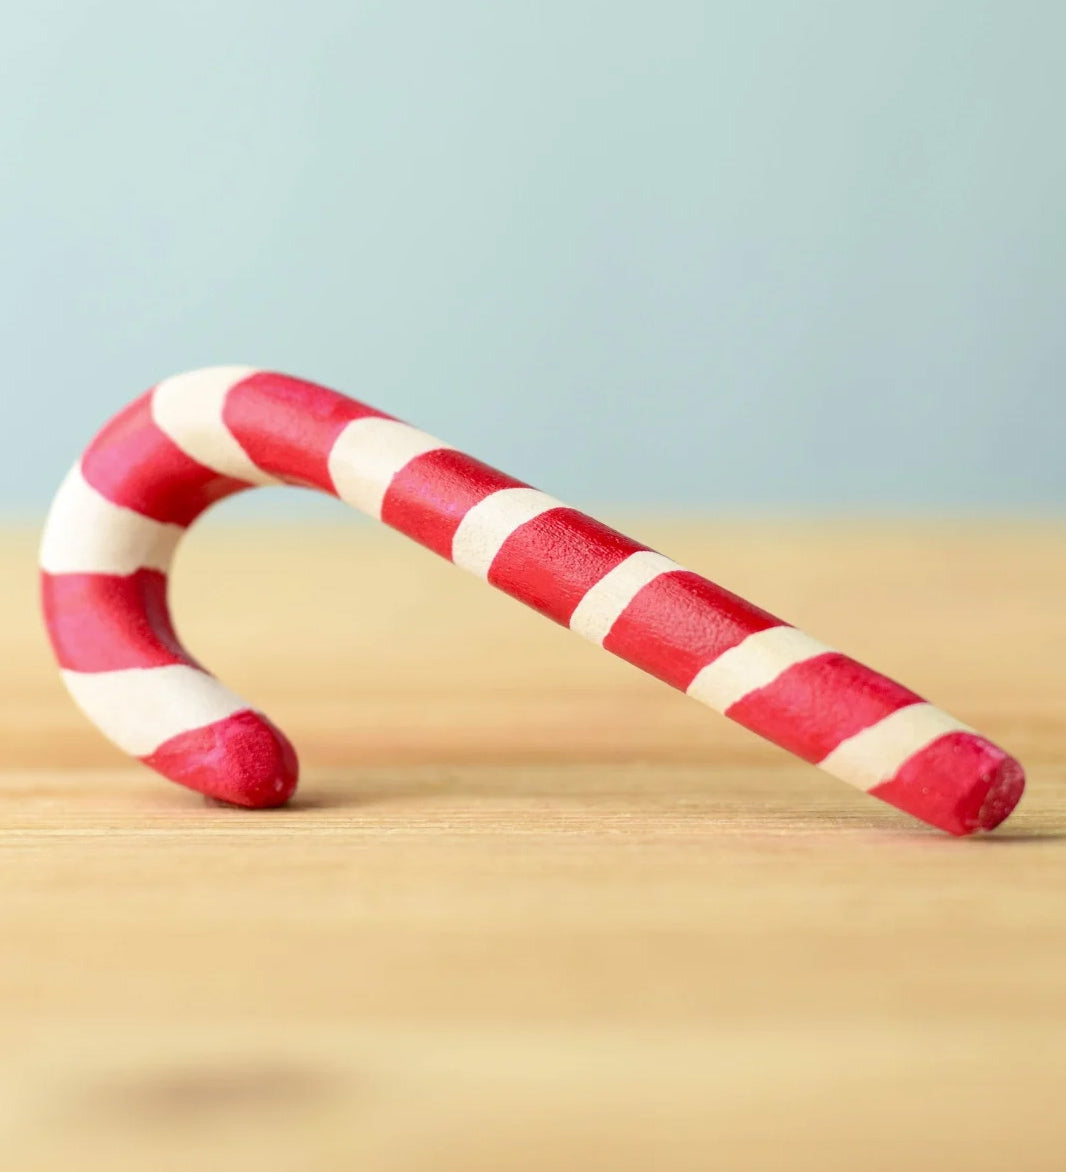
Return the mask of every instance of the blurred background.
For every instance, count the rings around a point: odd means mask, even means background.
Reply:
[[[361,397],[577,504],[723,510],[1058,511],[1066,501],[1063,307],[1066,302],[1066,146],[1061,129],[1066,8],[1049,0],[911,0],[622,3],[540,0],[536,4],[211,0],[165,2],[38,0],[6,8],[0,40],[0,263],[0,340],[7,365],[0,512],[12,518],[40,514],[67,465],[109,413],[163,376],[200,365],[240,361],[289,371]],[[321,509],[303,494],[283,492],[268,508]]]

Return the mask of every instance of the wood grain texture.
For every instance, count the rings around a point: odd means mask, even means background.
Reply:
[[[306,768],[299,798],[286,810],[254,813],[213,806],[130,764],[81,719],[61,689],[36,616],[33,535],[0,537],[1,642],[0,965],[0,1132],[7,1166],[23,1169],[448,1170],[775,1168],[789,1170],[936,1168],[1061,1170],[1066,1127],[1058,1102],[1066,1081],[1066,529],[1059,525],[666,525],[627,520],[625,527],[657,548],[906,683],[1017,753],[1030,771],[1030,792],[1002,831],[982,841],[954,841],[804,765],[387,532],[360,525],[231,533],[212,520],[188,540],[173,584],[180,632],[225,680],[260,705],[294,738]]]

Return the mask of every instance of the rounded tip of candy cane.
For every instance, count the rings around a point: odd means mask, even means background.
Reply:
[[[969,732],[957,732],[943,736],[910,758],[891,779],[872,790],[875,795],[915,816],[956,836],[994,829],[1012,812],[1024,792],[1025,776],[1020,763],[983,737]]]
[[[284,734],[260,714],[245,710],[214,723],[175,736],[142,760],[168,778],[220,801],[249,808],[267,808],[283,805],[296,789],[298,778],[298,760],[294,749]]]

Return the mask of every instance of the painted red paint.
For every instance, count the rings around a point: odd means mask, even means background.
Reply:
[[[647,548],[613,529],[571,508],[554,508],[519,526],[505,541],[493,560],[488,578],[491,584],[557,622],[566,625],[578,604],[589,590],[607,574],[633,554]]]
[[[185,663],[197,666],[182,647],[173,628],[167,604],[167,577],[161,571],[143,568],[129,575],[83,574],[41,574],[41,595],[46,624],[58,663],[62,669],[83,672],[98,672],[154,667]]]
[[[151,420],[150,392],[137,399],[104,426],[82,455],[81,471],[87,482],[109,501],[160,522],[187,526],[208,507],[217,501],[249,487],[247,482],[218,474],[185,454]]]
[[[295,751],[285,735],[263,716],[248,709],[225,719],[175,736],[140,760],[171,780],[222,801],[251,808],[266,808],[284,804],[296,789],[298,778],[298,763]]]
[[[227,392],[222,420],[254,463],[268,473],[288,482],[335,494],[335,488],[328,467],[329,454],[340,433],[353,420],[370,417],[392,418],[380,411],[316,384],[269,372],[258,372],[238,382]]]
[[[702,668],[752,633],[783,624],[776,617],[690,571],[680,570],[663,574],[641,589],[615,622],[603,644],[604,648],[677,688],[685,691]]]
[[[837,652],[828,652],[787,668],[770,684],[749,693],[726,710],[725,715],[813,764],[821,761],[842,742],[901,708],[922,701],[920,696],[892,680]]]
[[[870,791],[875,796],[953,835],[964,836],[979,830],[991,830],[1000,824],[1015,807],[1024,789],[1024,774],[1019,763],[995,745],[977,734],[960,731],[944,735],[906,761],[893,778]]]
[[[453,535],[468,511],[491,494],[502,489],[528,486],[474,458],[452,449],[437,449],[414,458],[393,477],[384,496],[381,515],[382,521],[442,556],[451,559]]]

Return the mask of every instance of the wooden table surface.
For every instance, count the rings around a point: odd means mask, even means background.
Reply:
[[[637,536],[912,686],[1016,752],[1030,770],[1030,789],[1016,815],[994,836],[960,842],[931,831],[777,750],[390,533],[359,524],[227,531],[224,518],[190,537],[174,582],[179,625],[196,653],[290,732],[306,764],[299,797],[284,811],[253,813],[211,805],[121,758],[78,714],[60,688],[36,618],[33,534],[9,532],[0,539],[0,737],[0,1027],[0,1142],[10,1169],[429,1172],[563,1169],[996,1170],[1062,1172],[1066,1157],[1066,528],[1059,524],[631,525]]]

